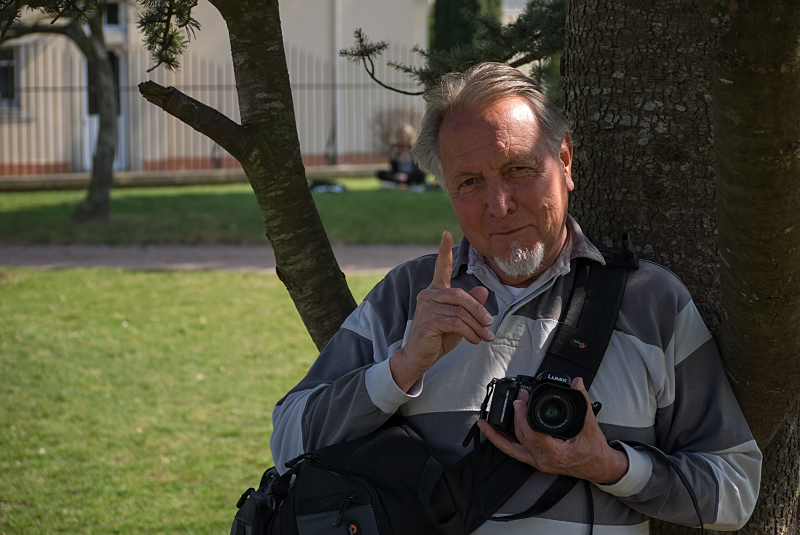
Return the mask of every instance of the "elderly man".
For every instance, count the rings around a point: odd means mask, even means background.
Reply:
[[[477,419],[487,383],[497,376],[536,375],[572,286],[576,258],[587,257],[603,264],[603,258],[567,212],[569,192],[573,190],[571,141],[565,121],[530,79],[503,64],[480,64],[463,75],[450,75],[426,95],[428,107],[413,155],[423,168],[435,174],[450,199],[465,239],[454,250],[450,233],[444,232],[438,254],[408,262],[388,273],[347,320],[302,381],[276,406],[271,444],[276,466],[303,452],[367,435],[399,410],[420,433],[444,465],[451,465],[468,452],[460,443]],[[528,509],[560,473],[592,482],[590,497],[578,486],[542,516],[505,523],[487,521],[476,533],[586,533],[593,509],[595,534],[643,534],[649,531],[649,517],[696,526],[698,517],[685,489],[663,458],[626,444],[626,440],[652,444],[673,458],[695,490],[707,528],[737,530],[751,515],[759,485],[761,456],[731,392],[715,346],[684,286],[665,268],[643,261],[639,270],[631,271],[608,349],[588,394],[579,377],[571,385],[603,408],[596,417],[589,410],[582,433],[566,441],[532,431],[526,419],[527,392],[514,402],[516,437],[503,435],[481,420],[478,427],[501,451],[538,469],[497,513],[514,513]]]

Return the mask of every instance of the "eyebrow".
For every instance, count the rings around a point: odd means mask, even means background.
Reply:
[[[505,171],[510,168],[522,166],[540,169],[543,165],[543,158],[538,155],[532,154],[527,154],[523,156],[515,156],[513,155],[500,167],[501,171]],[[459,181],[468,178],[483,177],[483,173],[479,171],[462,170],[454,173],[451,177],[452,180]]]
[[[543,159],[537,155],[532,155],[528,156],[511,158],[500,168],[504,170],[513,167],[525,166],[526,167],[541,168],[543,165]]]

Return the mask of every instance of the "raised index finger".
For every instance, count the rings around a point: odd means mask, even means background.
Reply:
[[[445,231],[442,236],[435,266],[434,276],[430,286],[432,288],[450,288],[450,284],[452,269],[452,252],[453,240],[452,236],[449,232]]]

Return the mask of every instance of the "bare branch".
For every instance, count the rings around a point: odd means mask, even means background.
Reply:
[[[386,89],[402,94],[414,96],[422,95],[425,91],[413,92],[406,91],[388,85],[384,83],[375,76],[375,68],[373,58],[379,56],[388,46],[387,42],[382,41],[375,43],[370,41],[360,28],[353,33],[357,44],[354,47],[340,50],[339,55],[355,63],[360,62],[364,65],[365,70],[373,81]]]
[[[139,84],[139,90],[144,98],[216,142],[234,157],[241,162],[245,154],[245,150],[249,143],[250,137],[246,129],[217,110],[208,106],[185,94],[173,87],[164,87],[152,81],[147,81]]]

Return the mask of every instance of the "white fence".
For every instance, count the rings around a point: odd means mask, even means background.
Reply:
[[[13,66],[3,71],[14,76],[14,100],[4,100],[0,108],[0,176],[88,171],[90,167],[97,131],[97,117],[89,113],[89,91],[86,62],[72,44],[57,35],[38,38],[20,46],[3,46],[13,51]],[[306,165],[330,163],[365,163],[386,160],[386,141],[402,123],[419,121],[423,107],[422,97],[407,96],[383,89],[370,79],[362,67],[339,58],[334,68],[331,61],[315,57],[295,48],[289,48],[287,57],[301,149]],[[171,73],[162,68],[146,74],[151,62],[143,50],[129,52],[112,48],[119,66],[120,106],[116,169],[138,171],[193,169],[237,166],[236,162],[211,140],[144,100],[138,93],[137,83],[150,79],[162,85],[172,86],[239,121],[238,106],[232,63],[218,64],[196,55],[186,54],[179,73]],[[384,65],[388,58],[409,64],[419,60],[407,50],[389,49],[391,55],[377,65],[379,79],[411,92],[418,88],[404,75]]]

